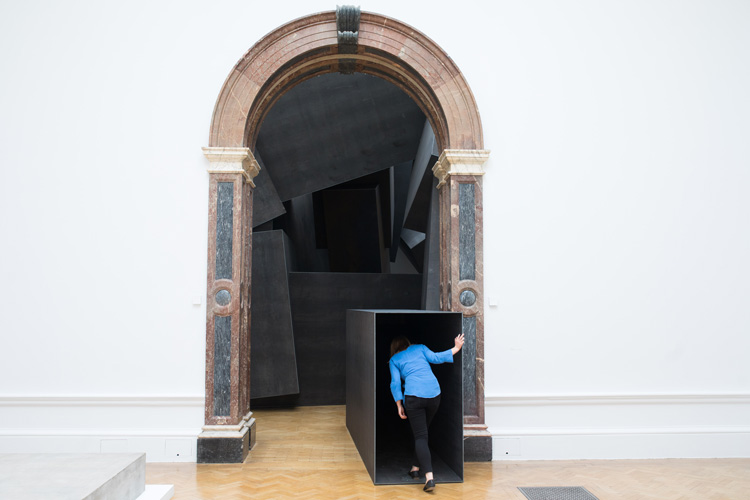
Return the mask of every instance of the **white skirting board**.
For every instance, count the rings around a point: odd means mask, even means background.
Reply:
[[[26,431],[19,431],[13,436],[6,430],[0,430],[0,453],[146,453],[146,462],[197,462],[197,439],[200,429],[188,434],[173,434],[141,435],[137,432],[130,434],[105,434],[81,435],[77,433],[65,436],[65,430],[48,429],[41,434],[31,435]]]
[[[700,395],[673,394],[669,395],[525,395],[493,396],[486,398],[486,421],[493,436],[493,460],[639,459],[674,458],[731,458],[750,457],[750,395],[738,394],[716,394]]]
[[[558,395],[490,395],[486,397],[486,422],[493,437],[493,459],[504,460],[614,459],[621,458],[711,458],[750,457],[750,394],[588,395]],[[147,462],[196,462],[197,437],[203,424],[204,396],[0,396],[0,413],[3,417],[0,429],[0,453],[54,453],[145,452]]]
[[[197,458],[197,438],[203,425],[204,396],[100,395],[42,395],[6,396],[0,395],[0,413],[3,417],[0,426],[0,453],[146,453],[146,462],[195,462]]]

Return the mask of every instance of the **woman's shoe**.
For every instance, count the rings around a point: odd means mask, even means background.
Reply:
[[[415,479],[419,478],[419,471],[418,469],[416,470],[410,470],[408,475]]]
[[[435,489],[435,485],[434,480],[430,479],[425,483],[424,490],[426,492],[430,492],[434,490]]]

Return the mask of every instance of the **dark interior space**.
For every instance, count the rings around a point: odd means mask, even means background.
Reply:
[[[283,94],[263,121],[256,144],[255,156],[261,167],[253,194],[253,249],[251,319],[251,408],[305,405],[345,404],[346,309],[438,309],[438,226],[437,193],[431,168],[439,155],[433,131],[421,110],[404,92],[390,83],[370,75],[332,73],[307,80]]]
[[[391,339],[400,335],[408,336],[412,344],[424,344],[436,353],[453,347],[453,340],[461,331],[461,314],[451,312],[382,310],[350,310],[347,315],[347,392],[347,427],[375,484],[402,484],[415,482],[407,473],[413,464],[413,441],[408,421],[399,419],[390,389],[389,352]],[[463,478],[462,353],[458,352],[453,363],[432,366],[441,388],[441,404],[430,428],[430,445],[435,476],[442,482],[461,482]]]

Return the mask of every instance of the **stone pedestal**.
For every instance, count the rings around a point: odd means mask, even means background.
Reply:
[[[464,460],[467,462],[483,462],[492,460],[492,437],[485,425],[481,425],[474,428],[470,425],[464,425]]]
[[[485,426],[484,402],[483,240],[482,178],[489,151],[448,149],[441,154],[432,171],[438,179],[440,213],[440,310],[459,312],[463,314],[463,331],[466,341],[463,349],[464,369],[464,435],[465,457],[466,461],[481,461],[492,460],[492,437]]]
[[[238,425],[208,425],[203,427],[203,432],[198,436],[197,457],[197,463],[242,463],[255,444],[256,436],[255,418],[251,417],[253,412],[249,412]]]

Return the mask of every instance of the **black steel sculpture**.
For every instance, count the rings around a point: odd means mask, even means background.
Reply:
[[[374,484],[411,484],[416,481],[407,474],[413,462],[413,442],[408,423],[398,417],[395,404],[390,392],[389,351],[391,340],[396,336],[405,335],[415,344],[424,344],[435,352],[452,348],[454,337],[461,333],[462,314],[453,312],[410,310],[348,310],[347,315],[346,361],[346,425]],[[430,428],[430,445],[436,482],[463,482],[463,456],[462,355],[459,351],[452,364],[433,365],[433,370],[441,386],[441,404]]]

